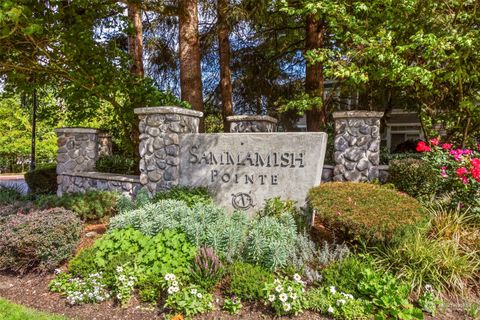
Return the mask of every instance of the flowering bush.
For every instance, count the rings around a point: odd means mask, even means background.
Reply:
[[[268,301],[267,303],[271,304],[277,315],[288,315],[301,313],[303,310],[303,304],[304,300],[303,296],[305,291],[305,284],[302,280],[300,275],[294,274],[293,280],[286,277],[282,280],[276,279],[271,283],[267,283],[265,286],[265,295]]]
[[[165,284],[164,285],[167,290],[168,295],[165,302],[165,308],[173,309],[173,311],[182,313],[188,318],[197,314],[207,312],[213,309],[213,295],[204,292],[199,287],[192,285],[182,288],[181,288],[176,276],[171,273],[164,275]]]
[[[437,175],[441,177],[441,189],[452,196],[452,203],[454,206],[467,207],[471,206],[474,211],[480,211],[480,205],[479,199],[480,191],[480,153],[479,146],[475,149],[463,149],[459,148],[455,149],[452,144],[446,143],[441,143],[439,139],[435,138],[430,140],[428,145],[425,141],[420,141],[417,146],[417,151],[423,153],[423,159],[428,162]]]
[[[195,282],[197,284],[207,291],[212,290],[219,281],[223,274],[224,268],[220,260],[212,249],[203,245],[199,250],[194,260],[193,266],[191,270],[191,275]]]
[[[238,298],[234,295],[233,294],[231,298],[227,298],[224,300],[223,309],[224,310],[228,312],[232,315],[238,314],[240,310],[243,306],[240,299]]]
[[[90,275],[84,279],[77,277],[73,278],[68,274],[59,272],[54,279],[50,282],[49,289],[50,291],[59,293],[66,298],[67,302],[71,305],[77,305],[87,303],[97,303],[110,299],[110,294],[105,285],[102,273],[95,273]]]

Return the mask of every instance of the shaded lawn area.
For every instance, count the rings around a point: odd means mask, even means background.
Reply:
[[[67,318],[60,316],[52,315],[45,313],[32,310],[20,305],[13,304],[7,300],[0,298],[0,319],[5,320],[63,320],[67,320]]]

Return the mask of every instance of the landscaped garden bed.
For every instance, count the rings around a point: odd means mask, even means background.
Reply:
[[[141,190],[133,200],[110,192],[98,191],[57,197],[52,195],[21,196],[10,190],[1,189],[0,218],[0,296],[18,304],[71,318],[88,319],[147,319],[159,317],[170,319],[251,319],[285,317],[304,319],[473,319],[479,315],[480,225],[476,204],[478,193],[478,151],[450,151],[451,146],[441,146],[434,140],[430,148],[420,143],[419,148],[426,153],[422,160],[403,160],[395,165],[389,184],[367,183],[326,183],[311,189],[308,195],[309,207],[306,211],[298,209],[293,201],[271,198],[249,218],[243,211],[230,213],[215,204],[204,189],[175,188],[152,197]],[[414,173],[422,168],[427,169],[437,178],[428,181]],[[412,189],[402,180],[407,178],[419,188]],[[309,226],[309,212],[313,212],[313,227]]]

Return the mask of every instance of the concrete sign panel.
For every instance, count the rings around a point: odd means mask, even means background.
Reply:
[[[233,210],[240,210],[253,211],[261,209],[266,199],[274,197],[296,200],[300,206],[304,206],[307,193],[310,188],[320,184],[325,154],[327,139],[326,133],[247,133],[237,134],[226,133],[222,134],[179,134],[180,153],[179,184],[187,186],[200,186],[207,187],[215,197],[216,202],[226,208]]]

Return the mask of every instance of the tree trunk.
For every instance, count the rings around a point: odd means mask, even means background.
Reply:
[[[179,0],[179,42],[180,52],[179,56],[180,62],[180,75],[181,99],[190,103],[193,109],[199,111],[204,111],[201,72],[201,62],[200,47],[198,31],[198,13],[197,0]],[[203,121],[200,122],[200,131],[203,131]]]
[[[307,131],[311,131],[315,132],[320,131],[325,127],[327,119],[326,114],[326,106],[323,98],[324,92],[323,66],[319,63],[313,64],[307,64],[306,68],[305,91],[311,95],[309,96],[322,97],[323,105],[307,111],[306,112]],[[324,44],[325,26],[321,21],[318,21],[314,16],[310,15],[307,17],[306,28],[306,45],[305,47],[306,51],[322,48]]]
[[[128,35],[128,49],[129,53],[132,58],[132,65],[130,69],[131,73],[143,79],[144,74],[143,55],[143,34],[142,17],[142,13],[140,3],[134,2],[128,2],[128,15],[129,19],[132,24],[134,29],[134,33]]]
[[[135,76],[139,78],[139,82],[144,76],[143,53],[143,36],[142,13],[140,3],[134,2],[128,2],[128,16],[134,31],[128,35],[128,51],[133,63],[130,68],[130,72]],[[140,133],[139,128],[139,118],[133,114],[133,110],[131,110],[133,118],[131,124],[132,128],[130,137],[133,144],[133,150],[135,155],[139,158],[139,145],[140,141],[139,137]],[[134,108],[145,107],[137,102],[135,97],[131,97],[132,109]]]
[[[219,53],[220,61],[220,87],[222,103],[222,112],[224,127],[224,132],[230,132],[230,125],[226,117],[233,115],[232,88],[230,62],[230,43],[229,39],[230,29],[227,21],[228,9],[228,0],[218,0],[217,4],[218,30]]]

